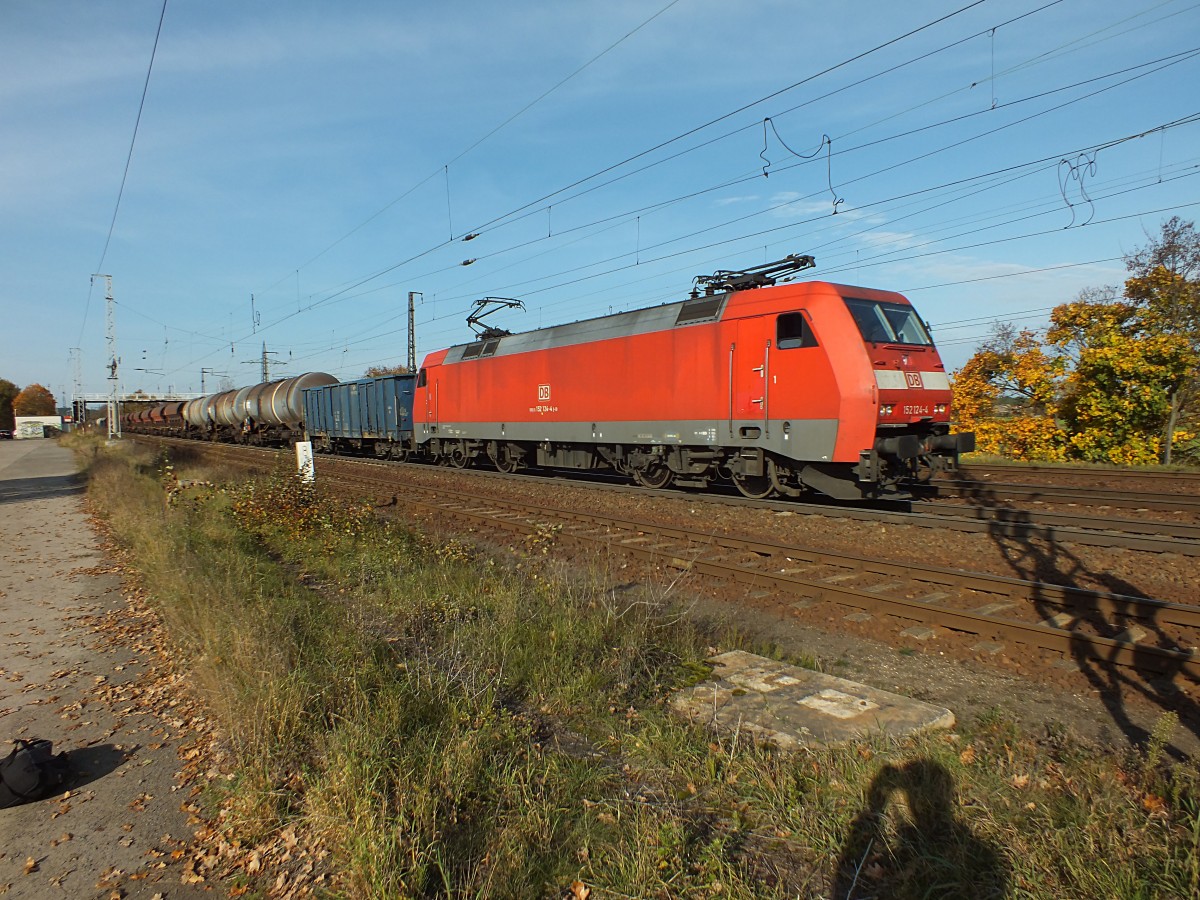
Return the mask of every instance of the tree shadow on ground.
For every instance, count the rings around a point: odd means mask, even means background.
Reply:
[[[838,860],[831,893],[833,900],[871,900],[937,897],[991,900],[1008,895],[1009,866],[1003,852],[975,836],[967,824],[955,818],[954,782],[948,770],[933,760],[917,759],[900,766],[886,765],[877,773],[870,786],[865,806],[852,821]]]
[[[1131,744],[1144,745],[1151,735],[1151,729],[1134,720],[1127,707],[1133,697],[1165,711],[1175,712],[1188,730],[1200,739],[1200,707],[1181,687],[1194,691],[1200,682],[1195,673],[1178,662],[1162,657],[1155,649],[1182,650],[1161,610],[1147,615],[1135,600],[1150,597],[1138,586],[1110,572],[1092,570],[1077,555],[1056,540],[1053,530],[1034,522],[1028,513],[993,503],[1005,512],[1005,521],[992,521],[988,533],[1011,569],[1020,579],[1036,584],[1048,583],[1112,596],[1084,598],[1067,607],[1049,592],[1035,588],[1032,599],[1038,620],[1048,625],[1053,618],[1065,612],[1069,618],[1055,626],[1073,631],[1064,659],[1086,679],[1106,708],[1114,724]],[[1132,659],[1120,660],[1121,646],[1101,647],[1089,641],[1085,632],[1129,644]],[[1172,745],[1166,749],[1178,759],[1188,755],[1180,748]],[[1138,641],[1130,640],[1139,628],[1144,633]]]

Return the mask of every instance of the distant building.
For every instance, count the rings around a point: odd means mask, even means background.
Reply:
[[[15,422],[14,439],[44,438],[61,432],[63,424],[62,416],[15,416]]]

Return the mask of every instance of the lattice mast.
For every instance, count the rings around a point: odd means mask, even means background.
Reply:
[[[120,361],[117,353],[115,327],[115,303],[112,287],[112,275],[96,274],[91,277],[105,279],[106,305],[106,340],[109,372],[108,376],[109,386],[106,415],[108,439],[116,439],[121,437],[118,366]]]
[[[408,294],[408,331],[407,364],[409,373],[416,373],[416,368],[415,313],[415,297],[421,296],[420,292],[410,291]]]

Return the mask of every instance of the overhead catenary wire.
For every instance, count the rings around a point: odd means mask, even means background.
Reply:
[[[398,266],[394,266],[387,270],[388,271],[393,271]],[[360,286],[365,282],[359,282],[356,286]],[[410,261],[412,260],[407,260],[404,262]],[[646,249],[644,246],[642,249]],[[402,262],[400,265],[401,265],[404,263]],[[324,302],[322,301],[317,301],[320,302]],[[706,244],[705,246],[707,246]],[[326,299],[328,299],[327,297]]]
[[[399,203],[425,184],[442,174],[446,177],[448,208],[449,204],[449,166],[460,160],[585,70],[674,6],[680,0],[670,0],[667,4],[590,59],[465,148],[441,167],[433,171],[310,259],[293,270],[262,292],[268,292],[321,257]],[[451,226],[451,242],[455,238]]]
[[[102,273],[116,223],[128,176],[149,86],[151,76],[167,7],[167,0],[163,0],[162,6],[144,82],[136,118],[117,196],[102,252],[99,261],[92,271]],[[80,331],[76,343],[81,345],[89,311],[92,286],[95,282],[90,280],[85,309],[81,320]]]
[[[842,68],[938,25],[983,4],[987,0],[975,0],[969,4],[841,61],[788,86],[777,90],[618,162],[614,163],[539,198],[481,224],[469,228],[466,234],[477,235],[499,222],[515,216],[529,208],[545,202],[578,186],[617,169],[765,102]],[[403,262],[369,276],[366,280],[384,275],[401,265],[433,252],[454,241],[438,243]],[[354,229],[352,234],[412,193],[420,185],[415,185]],[[1052,0],[1032,12],[1041,12],[1066,0]],[[443,169],[439,168],[424,178],[419,184],[424,184],[443,173]],[[291,277],[294,271],[290,271],[269,287],[267,292]],[[300,268],[306,266],[350,235],[347,234]],[[569,76],[573,77],[589,65],[591,61]],[[352,289],[365,282],[357,282],[349,287]]]
[[[922,188],[891,198],[886,202],[927,193],[957,184],[967,183],[983,177],[988,177],[1025,168],[1031,165],[1042,164],[1057,160],[1065,154],[1059,152],[1028,162],[1005,167],[986,173],[982,176],[975,176],[928,188]],[[1127,135],[1106,141],[1092,147],[1099,148],[1110,148],[1126,142],[1141,138],[1160,130],[1176,127],[1194,122],[1200,119],[1200,112],[1135,134]],[[708,244],[649,260],[645,262],[653,262],[680,256],[690,252],[726,245],[734,241],[750,237],[755,238],[803,223],[789,223],[778,228],[755,232],[712,244]],[[603,275],[624,270],[628,266],[620,266],[578,279],[573,279],[563,282],[559,282],[547,287],[534,290],[527,293],[540,293],[576,283]],[[281,321],[294,317],[298,313],[294,313],[268,325],[277,325]],[[567,273],[560,272],[541,277],[545,278],[560,277]],[[1092,149],[1090,148],[1074,148],[1067,153],[1079,153],[1081,149]],[[496,289],[509,290],[517,286],[512,284]],[[206,356],[193,361],[182,368],[192,365],[208,357]],[[243,340],[243,336],[234,340]],[[365,279],[362,284],[371,279]],[[812,218],[809,222],[817,220]]]
[[[843,183],[848,184],[856,183],[947,151],[1006,129],[1032,120],[1107,91],[1154,72],[1144,72],[1133,76],[1124,81],[1098,89],[1081,97],[1070,100],[1051,108],[1037,112],[1023,118],[996,127],[953,143],[944,145],[936,149],[871,172]],[[314,306],[326,303],[418,259],[432,251],[428,250],[409,257],[378,272],[349,284],[319,300],[315,301]],[[1076,83],[1073,87],[1089,84],[1097,80],[1132,71],[1161,63],[1163,68],[1200,55],[1200,47],[1175,54],[1147,63],[1123,69],[1095,78]],[[852,152],[865,147],[876,146],[896,138],[922,132],[945,124],[949,124],[973,117],[978,113],[973,113],[963,116],[958,116],[940,123],[936,123],[895,136],[878,139],[867,144],[838,151],[839,155]],[[691,192],[680,199],[691,199],[704,193],[723,189],[750,181],[762,174],[758,170],[731,180],[727,180],[709,188]],[[797,153],[801,158],[800,162],[780,167],[777,171],[783,172],[804,164],[812,160]],[[645,207],[624,215],[641,215],[653,208],[661,208],[665,203],[660,203],[650,207]],[[1056,93],[1065,88],[1042,92],[1029,100]],[[525,246],[543,240],[539,238],[525,242],[520,246]],[[1024,102],[1026,98],[1003,105],[1009,106]],[[479,261],[479,257],[472,261]]]

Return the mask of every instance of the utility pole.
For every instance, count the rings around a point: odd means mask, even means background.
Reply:
[[[268,351],[264,340],[262,347],[262,354],[260,360],[243,361],[243,364],[256,364],[260,366],[261,381],[266,384],[270,379],[270,361],[269,357],[273,355],[279,355],[277,351]]]
[[[79,398],[82,392],[81,387],[81,347],[71,347],[70,352],[72,379],[71,408],[74,427],[79,428],[86,424],[86,415],[81,413],[81,402]]]
[[[109,439],[119,438],[121,434],[120,426],[118,365],[119,361],[116,350],[115,321],[115,303],[112,291],[112,275],[94,273],[93,278],[104,278],[106,286],[106,341],[109,361],[108,365],[109,371],[108,379],[110,384],[109,398],[107,404],[107,430]]]
[[[414,299],[418,296],[423,296],[420,292],[410,291],[408,295],[408,354],[407,363],[410,374],[416,374],[416,353],[415,330],[415,312]]]

